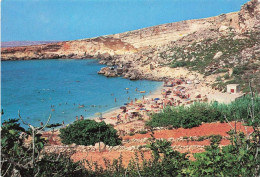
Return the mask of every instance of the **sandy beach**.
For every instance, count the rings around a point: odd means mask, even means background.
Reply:
[[[137,100],[138,99],[132,100],[126,105],[121,105],[121,107],[110,111],[103,114],[101,119],[97,116],[91,118],[97,121],[103,121],[108,124],[112,124],[117,130],[127,133],[131,131],[130,129],[140,130],[144,129],[145,125],[144,121],[149,120],[152,114],[162,111],[165,107],[170,106],[187,106],[196,102],[208,102],[217,101],[221,103],[228,103],[243,95],[241,94],[233,94],[223,93],[218,90],[212,89],[209,83],[215,78],[210,78],[206,79],[202,77],[198,74],[190,72],[186,72],[186,69],[179,69],[174,72],[170,69],[172,71],[164,71],[168,73],[172,72],[171,78],[175,75],[176,79],[170,79],[166,81],[155,91],[145,96],[141,99]]]

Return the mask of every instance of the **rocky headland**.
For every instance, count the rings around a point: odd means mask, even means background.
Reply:
[[[221,70],[229,71],[230,68],[250,63],[259,63],[260,53],[260,46],[259,42],[260,36],[260,4],[259,0],[252,0],[242,6],[240,11],[202,19],[184,21],[160,25],[123,33],[92,38],[38,45],[18,47],[1,48],[1,60],[20,60],[65,58],[80,59],[90,58],[99,59],[99,63],[108,65],[108,67],[102,68],[99,73],[109,77],[122,76],[133,80],[138,79],[161,80],[171,77],[172,73],[179,67],[187,67],[183,75],[191,75],[191,70],[204,75],[209,75],[217,73]],[[254,72],[260,72],[258,64]],[[229,48],[222,44],[228,44]]]

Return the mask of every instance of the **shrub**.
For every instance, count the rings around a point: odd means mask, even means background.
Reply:
[[[228,73],[227,72],[224,76],[223,75],[224,79],[229,79],[230,77]]]
[[[130,132],[129,135],[130,136],[132,136],[136,134],[134,132]]]
[[[236,75],[240,75],[244,73],[244,68],[240,67],[236,67],[233,69],[233,73],[231,74]]]
[[[104,144],[111,146],[115,146],[121,144],[121,140],[117,134],[117,132],[112,126],[108,125],[104,122],[97,122],[93,120],[83,120],[79,121],[75,121],[74,123],[63,129],[60,129],[60,136],[63,144],[70,144],[74,143],[78,145],[95,145],[95,143],[100,142],[104,142]]]
[[[183,61],[177,61],[175,62],[170,66],[174,68],[178,67],[182,67],[187,66],[187,62]]]
[[[214,73],[224,73],[228,71],[228,69],[219,69]]]
[[[202,141],[208,138],[204,136],[200,136],[197,140],[198,141]]]
[[[221,77],[219,75],[216,79],[217,83],[218,82],[222,81]]]
[[[141,134],[146,134],[147,132],[148,131],[143,130],[138,132]]]

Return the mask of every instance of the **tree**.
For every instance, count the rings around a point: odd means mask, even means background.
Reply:
[[[71,123],[68,127],[61,129],[60,130],[60,136],[63,144],[70,144],[74,143],[78,145],[94,145],[98,142],[102,142],[107,145],[112,146],[113,146],[121,144],[121,140],[118,135],[117,132],[112,126],[108,125],[104,122],[97,122],[93,120],[83,120],[79,121],[75,121],[72,125]]]

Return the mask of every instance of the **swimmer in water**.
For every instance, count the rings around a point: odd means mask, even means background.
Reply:
[[[84,118],[82,114],[80,117],[80,120],[84,120]]]

